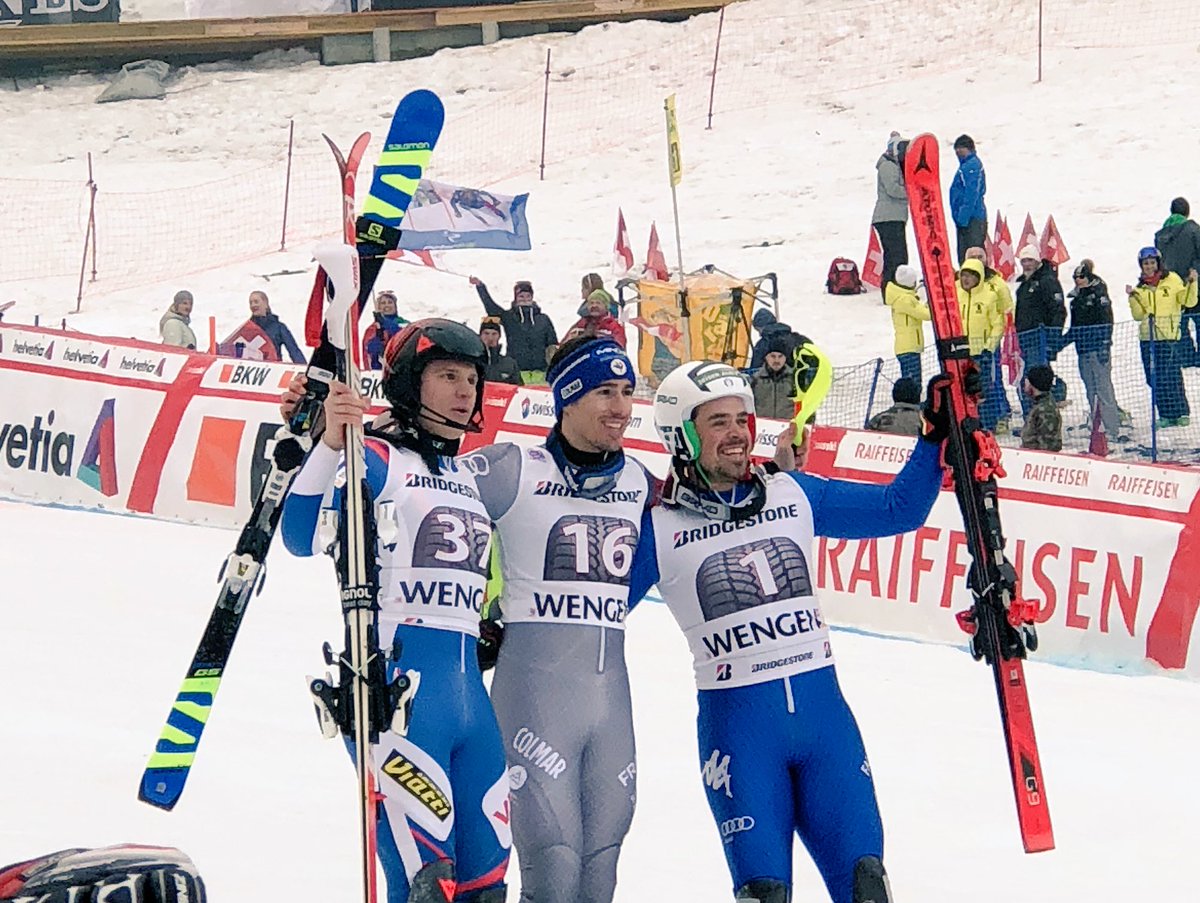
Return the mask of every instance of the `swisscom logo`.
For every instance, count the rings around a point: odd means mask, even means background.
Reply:
[[[75,477],[106,497],[113,497],[119,492],[115,456],[115,399],[109,397],[102,404],[76,470],[75,461],[76,433],[54,429],[56,412],[52,409],[44,416],[35,416],[29,425],[8,422],[0,423],[0,464],[12,470],[25,470],[63,477]]]

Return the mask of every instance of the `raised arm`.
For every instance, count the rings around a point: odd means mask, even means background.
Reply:
[[[918,439],[911,455],[903,468],[889,484],[881,485],[822,478],[803,473],[789,472],[805,492],[813,509],[815,534],[828,537],[851,539],[881,537],[912,531],[924,524],[941,488],[943,472],[940,461],[940,445]]]

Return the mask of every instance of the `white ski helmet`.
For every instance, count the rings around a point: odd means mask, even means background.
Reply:
[[[741,372],[723,363],[697,361],[684,364],[671,371],[663,380],[656,391],[654,410],[655,426],[667,451],[674,456],[686,462],[696,461],[700,453],[700,441],[693,422],[694,411],[706,402],[726,397],[735,397],[741,399],[744,409],[750,416],[751,443],[756,433],[754,420],[755,408],[753,392],[749,381]]]

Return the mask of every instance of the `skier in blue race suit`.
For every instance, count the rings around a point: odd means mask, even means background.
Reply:
[[[482,680],[476,652],[493,528],[472,472],[453,460],[465,429],[479,429],[487,354],[478,336],[461,324],[431,318],[408,325],[389,341],[384,352],[382,391],[391,408],[390,415],[366,432],[366,471],[379,529],[379,638],[386,649],[394,637],[403,641],[401,667],[421,675],[408,732],[382,731],[372,751],[379,790],[384,796],[378,828],[379,857],[387,878],[388,903],[503,902],[511,839],[508,787],[500,731]],[[326,430],[294,481],[283,511],[282,534],[289,551],[301,556],[323,552],[318,526],[322,507],[337,509],[335,485],[346,423],[362,422],[367,402],[335,383],[325,404]],[[303,387],[294,382],[283,413]]]
[[[723,364],[696,361],[677,368],[663,380],[656,393],[655,424],[672,458],[661,504],[646,515],[631,577],[631,607],[655,583],[693,651],[697,687],[699,762],[709,804],[721,835],[736,899],[783,903],[791,900],[793,834],[798,834],[821,872],[833,903],[885,903],[891,899],[883,863],[882,827],[871,773],[860,732],[838,685],[828,628],[816,599],[810,565],[815,535],[843,538],[881,537],[913,530],[924,523],[941,486],[940,446],[950,428],[942,377],[934,377],[925,412],[925,431],[901,472],[889,485],[867,485],[750,465],[755,431],[753,392],[744,375]],[[790,426],[778,443],[786,450],[775,459],[786,464],[795,430]]]

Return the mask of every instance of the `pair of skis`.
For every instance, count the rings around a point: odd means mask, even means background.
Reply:
[[[334,377],[356,389],[362,364],[359,319],[387,252],[398,246],[401,222],[444,124],[444,110],[435,93],[421,90],[409,93],[397,107],[361,218],[355,219],[356,175],[370,135],[360,135],[347,157],[326,137],[338,163],[342,193],[343,243],[318,249],[320,294],[327,303],[320,343],[307,370],[307,391],[290,422],[278,433],[274,461],[236,546],[223,567],[218,598],[180,690],[140,783],[139,799],[164,809],[172,809],[181,796],[250,597],[261,589],[265,559],[281,515],[284,497],[320,430],[318,413]],[[326,646],[326,660],[339,665],[340,683],[312,681],[323,731],[333,727],[353,738],[359,780],[363,897],[368,903],[376,899],[376,854],[375,829],[378,801],[369,747],[414,689],[395,667],[396,649],[389,659],[379,653],[376,631],[377,589],[373,508],[366,482],[362,425],[346,427],[346,477],[340,521],[337,559],[346,632],[346,651],[336,659]]]
[[[955,492],[963,518],[971,562],[968,584],[974,599],[972,607],[959,615],[960,625],[970,634],[973,657],[984,660],[993,671],[1024,848],[1029,854],[1055,848],[1023,667],[1027,652],[1037,648],[1033,623],[1035,607],[1017,596],[1017,573],[1004,554],[1005,542],[999,517],[997,477],[1004,476],[997,442],[979,423],[976,398],[965,390],[965,378],[973,367],[959,309],[955,275],[942,204],[937,141],[933,135],[922,134],[910,143],[905,162],[905,182],[942,370],[952,376],[948,396],[951,426],[944,457],[952,472]]]

